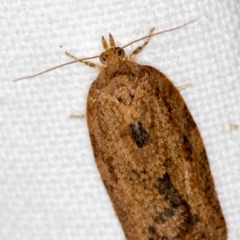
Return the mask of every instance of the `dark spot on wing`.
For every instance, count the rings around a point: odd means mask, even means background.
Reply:
[[[183,138],[184,148],[184,150],[186,154],[186,159],[187,161],[191,161],[193,160],[192,157],[192,146],[189,141],[187,137],[185,135]]]
[[[137,121],[134,121],[134,123],[130,125],[130,130],[131,136],[134,141],[139,148],[142,148],[147,142],[149,138],[149,134],[147,132],[143,127],[141,122]]]
[[[180,214],[183,216],[185,223],[187,223],[191,225],[197,222],[195,220],[191,213],[191,209],[188,203],[182,197],[175,188],[172,182],[171,181],[169,174],[166,172],[163,176],[163,177],[158,178],[158,185],[157,187],[159,194],[163,196],[164,200],[168,202],[173,212],[169,210],[165,210],[161,213],[160,214],[158,219],[159,223],[163,222],[167,220],[167,216],[174,214],[175,210],[176,209],[181,206],[185,210]]]

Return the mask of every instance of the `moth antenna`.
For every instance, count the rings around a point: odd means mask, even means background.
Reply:
[[[115,44],[113,36],[112,37],[111,33],[109,33],[109,38],[110,46],[111,48],[115,48]]]
[[[48,69],[44,71],[40,72],[36,74],[23,77],[15,79],[12,81],[14,82],[26,79],[34,78],[35,77],[43,74],[54,70],[58,68],[63,67],[67,65],[69,65],[77,62],[86,60],[96,58],[100,56],[94,56],[92,57],[85,58],[81,59],[78,59],[73,61],[58,65],[54,67]]]
[[[102,37],[102,43],[104,50],[107,50],[108,49],[108,45],[107,42],[103,36]]]
[[[43,74],[54,70],[61,67],[72,64],[77,62],[95,58],[100,57],[98,56],[92,56],[94,57],[82,58],[84,59],[79,59],[56,66],[46,70],[33,75],[23,77],[12,80],[15,81],[20,81],[20,80],[33,78],[35,77]],[[177,30],[182,28],[188,25],[197,21],[199,19],[195,19],[177,27],[161,31],[151,34],[148,35],[133,41],[123,46],[122,48],[125,48],[130,45],[136,42],[140,41],[149,37],[149,36],[153,36],[169,32]],[[109,32],[109,37],[110,47],[115,47],[115,43],[112,35]],[[108,45],[104,37],[102,35],[102,43],[104,50],[106,50],[108,49]]]
[[[169,32],[177,30],[182,28],[197,21],[199,19],[196,19],[192,20],[184,24],[177,27],[161,31],[151,34],[148,35],[133,41],[121,47],[124,48],[125,48],[130,45],[136,42],[140,41],[149,37],[149,36],[153,36]]]

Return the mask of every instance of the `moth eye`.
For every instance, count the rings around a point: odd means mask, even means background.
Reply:
[[[107,57],[103,54],[101,54],[100,57],[100,61],[102,64],[106,64],[107,62]]]
[[[119,49],[117,53],[120,58],[123,58],[125,55],[125,53],[123,49]]]

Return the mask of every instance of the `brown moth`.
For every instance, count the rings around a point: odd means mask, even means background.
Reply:
[[[150,66],[143,66],[126,57],[122,48],[116,47],[110,34],[110,47],[108,48],[103,40],[105,51],[101,54],[100,59],[104,66],[96,80],[92,83],[87,100],[87,121],[96,163],[115,210],[128,240],[186,239],[211,239],[226,240],[226,226],[215,190],[205,149],[198,129],[185,103],[178,90],[164,74]],[[133,52],[132,56],[141,51],[142,47]],[[147,45],[148,39],[143,46]]]
[[[78,59],[68,54],[77,60],[60,66],[62,66],[79,61],[93,67],[100,69],[100,74],[92,84],[87,98],[87,121],[96,163],[115,210],[128,240],[169,240],[173,239],[196,240],[200,239],[225,240],[227,236],[226,226],[215,190],[205,149],[198,129],[185,103],[178,90],[164,74],[150,66],[139,65],[134,60],[134,56],[140,52],[148,43],[152,35],[152,30],[146,42],[132,53],[129,58],[125,56],[123,47],[116,47],[112,36],[110,34],[110,45],[102,38],[103,46],[105,50],[99,57],[104,66],[99,66],[84,59]],[[163,32],[172,31],[188,24]],[[38,76],[37,74],[26,78]]]

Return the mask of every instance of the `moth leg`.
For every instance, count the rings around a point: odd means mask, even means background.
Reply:
[[[134,60],[135,56],[136,55],[141,52],[144,47],[148,44],[151,38],[151,34],[153,33],[154,29],[153,27],[150,31],[149,36],[145,42],[144,41],[143,45],[140,46],[135,49],[130,55],[130,60]]]
[[[71,54],[67,52],[65,52],[66,55],[76,60],[79,60],[79,62],[83,63],[88,66],[96,68],[100,71],[102,68],[102,67],[92,62],[86,61],[79,59]]]
[[[85,114],[81,114],[77,115],[79,114],[74,115],[76,114],[72,114],[68,117],[75,119],[83,119],[85,116]]]
[[[189,87],[191,87],[191,83],[187,83],[187,84],[177,87],[178,90],[183,90]]]

